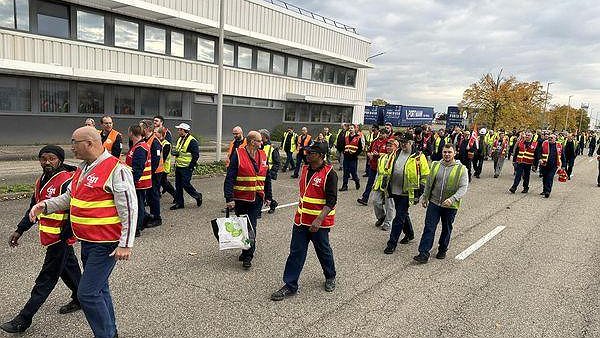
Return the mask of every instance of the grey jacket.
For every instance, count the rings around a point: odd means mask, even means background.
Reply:
[[[429,175],[422,199],[426,199],[430,202],[435,204],[441,207],[444,200],[443,195],[443,190],[446,189],[446,183],[448,180],[453,167],[460,164],[460,160],[456,160],[447,166],[443,160],[440,163],[440,168],[435,178]],[[450,198],[454,202],[458,201],[466,194],[468,186],[468,176],[466,167],[462,166],[462,171],[458,185],[458,189]]]

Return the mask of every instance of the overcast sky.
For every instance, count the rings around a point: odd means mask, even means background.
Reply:
[[[445,111],[447,106],[459,102],[465,89],[488,72],[495,74],[502,68],[505,75],[514,75],[521,81],[555,82],[550,86],[551,104],[567,104],[569,94],[573,96],[571,104],[578,107],[584,102],[591,104],[593,118],[600,109],[600,0],[554,1],[502,0],[486,1],[447,0],[443,1],[421,0],[306,0],[295,4],[346,24],[357,28],[358,33],[372,40],[371,55],[381,52],[386,53],[371,60],[377,67],[369,71],[367,96],[369,100],[380,97],[397,104],[434,106],[436,111]]]

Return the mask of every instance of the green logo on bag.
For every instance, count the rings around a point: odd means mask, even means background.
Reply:
[[[241,235],[242,234],[242,230],[241,228],[237,228],[237,223],[233,222],[225,222],[225,227],[226,231],[230,233],[233,237],[237,237]]]

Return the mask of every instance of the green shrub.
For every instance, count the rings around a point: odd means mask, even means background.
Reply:
[[[11,193],[22,193],[20,192],[26,193],[33,192],[34,188],[34,186],[30,184],[16,184],[12,185],[4,185],[0,186],[0,194]]]
[[[196,175],[213,175],[224,174],[226,170],[225,163],[224,161],[213,161],[215,162],[205,163],[199,163],[196,167],[194,171],[195,176]]]
[[[283,124],[280,124],[273,128],[270,132],[271,141],[282,142],[283,142],[283,136],[287,129],[286,128]]]

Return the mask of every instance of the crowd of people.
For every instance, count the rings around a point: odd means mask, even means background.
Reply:
[[[480,180],[485,161],[492,159],[494,178],[500,177],[506,160],[512,160],[514,180],[508,191],[514,194],[522,180],[523,193],[529,193],[530,172],[538,173],[543,182],[542,196],[549,199],[556,173],[567,180],[571,178],[575,159],[588,146],[588,156],[593,156],[597,142],[594,133],[559,133],[551,131],[466,129],[434,130],[427,125],[397,131],[389,124],[374,127],[363,133],[356,124],[343,124],[334,135],[326,127],[313,138],[304,126],[298,135],[290,125],[284,133],[279,147],[272,143],[270,130],[263,129],[245,134],[240,126],[234,127],[227,154],[223,212],[233,210],[236,215],[247,215],[254,236],[263,206],[267,206],[268,213],[274,213],[278,204],[274,199],[273,182],[280,172],[293,171],[291,178],[298,179],[298,206],[294,217],[289,255],[283,273],[283,286],[270,296],[277,302],[297,293],[299,277],[306,259],[308,244],[312,242],[325,276],[324,289],[329,292],[336,290],[336,273],[333,253],[329,240],[329,232],[334,225],[338,193],[348,191],[349,178],[354,181],[356,190],[361,189],[360,176],[368,179],[356,203],[366,206],[372,197],[376,228],[391,232],[383,253],[393,255],[398,244],[408,244],[416,238],[409,212],[410,205],[421,204],[426,210],[424,229],[414,261],[428,263],[437,226],[441,222],[441,232],[435,257],[443,260],[449,247],[454,220],[473,177]],[[9,239],[9,244],[16,248],[23,233],[38,223],[41,244],[47,247],[45,259],[28,302],[14,319],[0,326],[6,332],[24,332],[31,324],[32,318],[61,278],[71,291],[71,301],[58,310],[64,314],[82,309],[95,337],[119,337],[108,281],[117,260],[129,260],[134,240],[145,229],[162,225],[161,197],[168,193],[173,199],[170,210],[184,209],[184,191],[192,197],[199,208],[202,204],[202,195],[190,182],[199,159],[199,144],[187,122],[175,126],[178,138],[175,142],[161,115],[132,125],[127,129],[128,151],[122,155],[124,135],[114,129],[112,116],[102,116],[100,129],[96,129],[94,119],[86,119],[85,126],[73,131],[70,149],[82,162],[77,168],[64,163],[65,150],[51,144],[39,150],[39,160],[42,171],[28,210]],[[249,249],[242,250],[238,258],[244,269],[251,269],[257,243],[255,236]],[[72,246],[78,240],[81,244],[82,272]],[[359,154],[367,155],[363,175],[359,175]],[[343,174],[341,186],[333,163],[336,159]],[[175,187],[168,179],[174,169]],[[280,150],[285,153],[285,162],[281,159]]]

